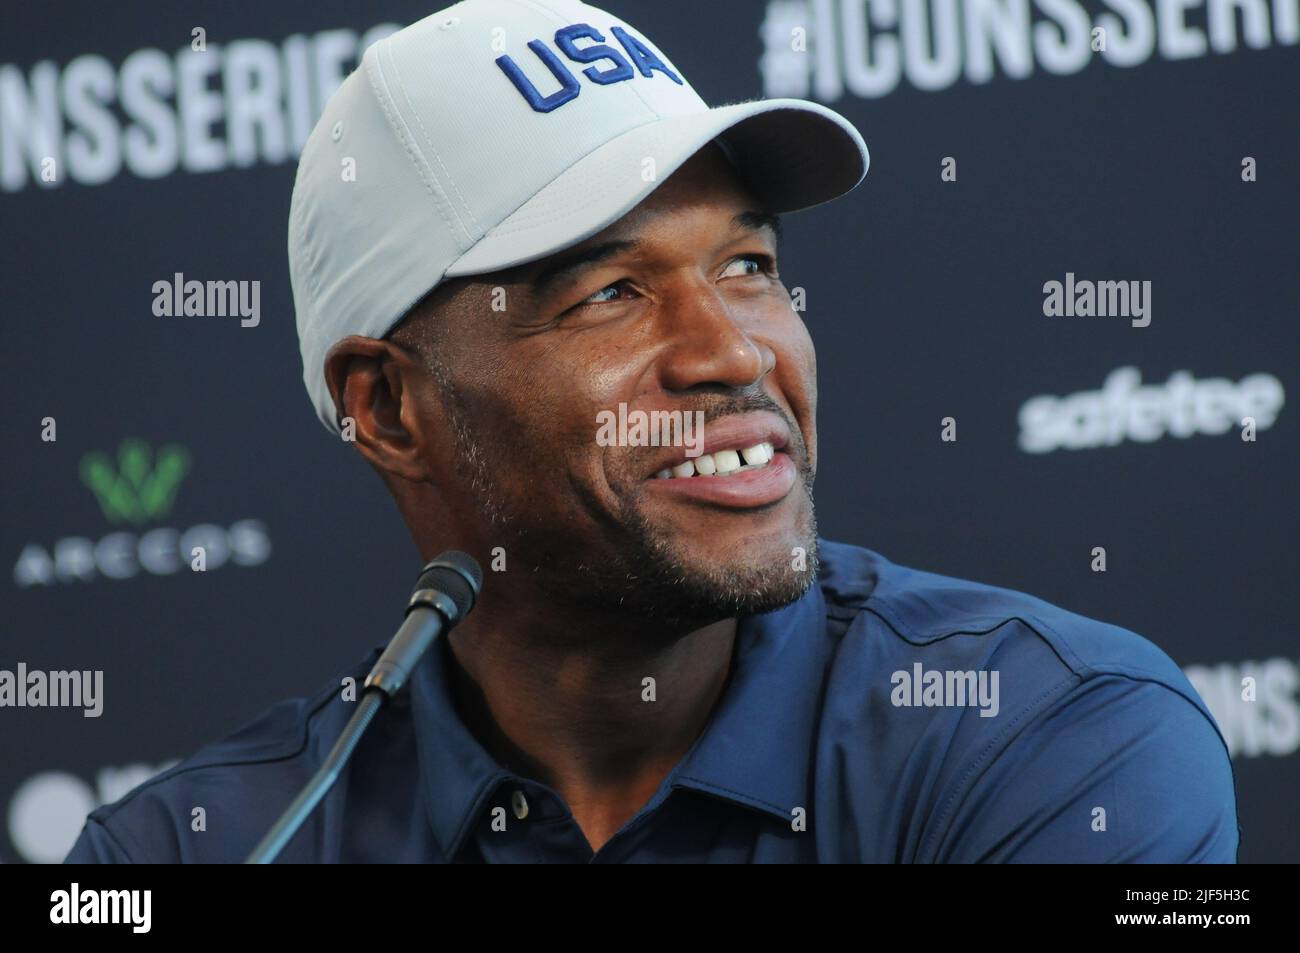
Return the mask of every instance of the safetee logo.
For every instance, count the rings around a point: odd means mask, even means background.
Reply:
[[[190,453],[179,445],[164,446],[154,455],[145,440],[127,439],[119,447],[116,467],[107,455],[101,452],[92,452],[83,457],[80,467],[81,479],[94,493],[106,518],[111,522],[140,524],[164,517],[170,512],[180,485],[190,468]]]
[[[1131,366],[1114,369],[1106,378],[1100,390],[1080,392],[1063,396],[1040,395],[1029,398],[1019,409],[1019,445],[1026,453],[1041,454],[1061,449],[1078,450],[1114,446],[1127,441],[1150,443],[1166,437],[1186,439],[1199,435],[1215,436],[1237,431],[1242,441],[1255,442],[1258,432],[1271,429],[1286,402],[1282,380],[1269,373],[1254,373],[1236,382],[1223,378],[1196,378],[1187,370],[1174,371],[1165,383],[1143,384],[1140,369]]]
[[[80,480],[92,493],[106,520],[117,528],[96,540],[88,535],[65,536],[48,545],[33,541],[24,546],[14,563],[13,576],[17,588],[89,582],[101,579],[124,580],[144,574],[167,576],[187,570],[198,573],[232,564],[252,568],[268,560],[272,544],[261,520],[241,519],[228,524],[198,523],[184,530],[158,524],[171,515],[181,486],[193,468],[191,452],[179,444],[165,444],[154,450],[146,440],[133,437],[120,442],[115,458],[100,450],[84,454],[78,469]]]

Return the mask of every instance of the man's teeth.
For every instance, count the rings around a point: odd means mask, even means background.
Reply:
[[[686,478],[699,475],[704,476],[725,475],[744,470],[758,469],[766,466],[774,458],[774,448],[770,443],[764,442],[742,450],[725,450],[703,455],[670,468],[665,468],[654,475],[656,479]]]
[[[717,451],[714,455],[718,475],[725,475],[737,471],[741,468],[742,464],[739,452],[732,450]]]

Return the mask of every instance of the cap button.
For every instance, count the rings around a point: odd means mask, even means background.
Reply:
[[[460,18],[454,16],[448,18],[441,23],[441,29],[448,30],[460,23]]]
[[[342,137],[344,127],[342,120],[336,121],[331,130],[331,137],[335,142],[339,141]]]

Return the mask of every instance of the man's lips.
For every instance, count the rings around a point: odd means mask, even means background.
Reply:
[[[758,412],[724,418],[705,425],[702,452],[696,456],[688,456],[685,448],[675,448],[672,454],[664,453],[647,480],[652,492],[733,508],[751,508],[769,505],[786,497],[796,483],[797,467],[785,449],[789,442],[789,429],[780,417],[770,412]],[[742,452],[759,447],[759,464],[749,463]],[[688,475],[656,476],[675,467],[680,471],[686,462],[694,465],[685,468]],[[704,460],[708,461],[708,468],[689,475]],[[732,469],[737,463],[743,464],[742,469]]]
[[[744,469],[723,475],[647,480],[646,485],[652,494],[699,501],[730,508],[743,509],[760,507],[775,503],[788,496],[796,483],[797,468],[787,453],[779,449],[767,465],[754,469]]]
[[[720,451],[729,450],[739,452],[762,443],[770,444],[776,454],[770,466],[777,462],[777,457],[789,457],[781,451],[788,445],[790,435],[788,427],[780,417],[771,412],[761,411],[727,417],[703,424],[703,449],[697,457],[688,456],[686,447],[667,448],[657,459],[644,478],[653,479],[657,473]],[[740,477],[740,472],[728,475],[708,477],[692,477],[687,479],[722,479]]]

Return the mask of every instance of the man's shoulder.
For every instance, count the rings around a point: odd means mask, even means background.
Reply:
[[[1128,629],[1074,612],[1025,592],[895,564],[879,553],[852,544],[822,540],[819,580],[829,615],[853,624],[866,614],[879,621],[875,631],[885,634],[895,655],[922,658],[988,657],[992,653],[1000,665],[1035,659],[1040,674],[1085,681],[1105,676],[1154,682],[1168,687],[1204,711],[1204,704],[1172,658],[1149,639]]]
[[[896,773],[901,788],[924,792],[911,816],[920,819],[898,846],[863,844],[862,855],[937,860],[1232,861],[1237,843],[1234,783],[1226,745],[1208,708],[1174,661],[1152,642],[1130,630],[1075,613],[1027,593],[896,565],[878,553],[841,543],[822,543],[820,580],[834,645],[825,723],[835,727],[834,749],[865,751],[863,762]],[[870,802],[874,816],[892,804]]]
[[[132,789],[117,801],[97,807],[88,817],[81,836],[66,860],[70,862],[172,862],[179,861],[236,862],[247,853],[244,845],[224,834],[207,838],[195,834],[269,826],[316,769],[334,737],[338,735],[351,711],[344,694],[344,679],[354,678],[357,689],[377,654],[373,654],[319,688],[313,695],[280,701],[231,734],[202,747],[183,760]]]

